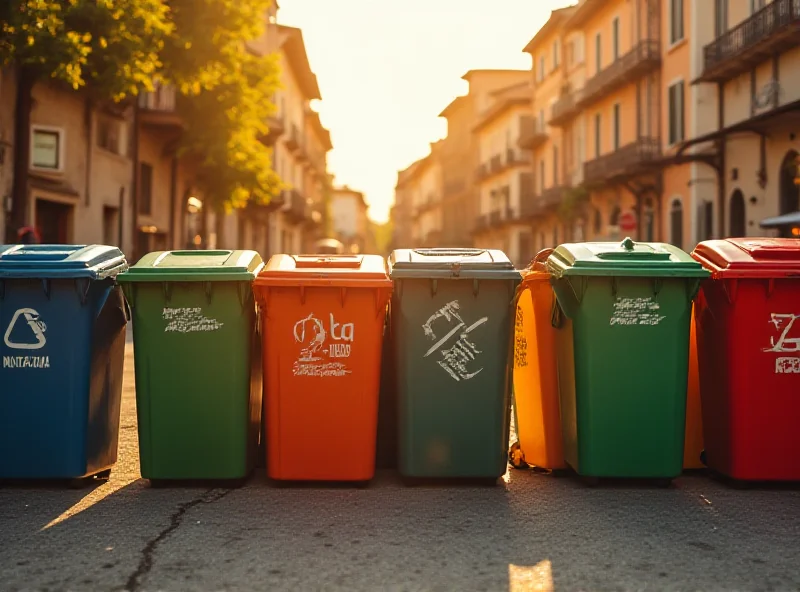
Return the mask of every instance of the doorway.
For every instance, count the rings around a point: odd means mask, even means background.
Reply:
[[[744,196],[741,190],[737,189],[733,193],[730,202],[729,236],[734,237],[744,237],[746,234],[746,208]]]
[[[790,150],[786,155],[782,161],[779,173],[779,215],[784,215],[796,212],[800,209],[800,172],[800,154],[794,150]],[[791,229],[787,228],[783,228],[780,232],[783,237],[792,238]]]
[[[59,203],[37,198],[35,202],[35,213],[36,227],[41,239],[42,244],[66,244],[70,242],[70,228],[73,209],[71,205]]]

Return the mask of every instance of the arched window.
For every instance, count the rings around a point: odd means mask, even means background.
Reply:
[[[559,236],[558,227],[554,225],[553,230],[553,236],[552,247],[555,248],[559,243]]]
[[[679,248],[683,249],[683,210],[681,198],[675,198],[672,203],[670,213],[670,243]]]
[[[736,189],[733,193],[730,199],[729,216],[729,235],[733,237],[742,237],[746,236],[746,208],[744,196],[741,190]]]
[[[621,210],[619,206],[615,206],[613,209],[611,214],[609,218],[609,226],[618,226],[619,221],[619,217],[621,213]]]
[[[595,209],[594,214],[594,232],[597,236],[602,233],[602,215],[599,209]]]
[[[800,154],[794,150],[790,150],[783,159],[779,173],[780,209],[779,214],[783,215],[795,212],[800,210],[800,186],[795,182],[800,176]]]

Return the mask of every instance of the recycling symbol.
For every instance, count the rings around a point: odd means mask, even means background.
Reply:
[[[45,346],[46,342],[46,338],[44,334],[47,328],[46,324],[40,320],[40,315],[36,310],[29,308],[24,308],[16,311],[13,316],[4,336],[4,342],[7,347],[18,350],[38,350]],[[28,340],[24,342],[12,341],[12,335],[18,322],[25,322],[32,333],[32,338],[35,342]],[[15,338],[19,338],[19,334],[25,331],[21,328],[17,330]]]

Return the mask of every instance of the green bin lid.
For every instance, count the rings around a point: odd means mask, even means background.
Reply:
[[[128,268],[128,264],[123,254],[117,247],[101,245],[56,245],[46,244],[26,245],[0,245],[0,279],[84,279],[97,280],[115,276]]]
[[[502,251],[485,249],[457,249],[440,248],[436,249],[400,249],[392,252],[388,262],[391,279],[408,279],[412,278],[431,279],[451,278],[478,279],[495,279],[499,280],[520,279],[520,273],[514,269],[513,264]]]
[[[569,244],[563,244],[557,247],[547,260],[547,269],[556,278],[567,276],[630,276],[653,277],[706,277],[710,274],[687,253],[671,244],[636,242],[627,237],[621,243],[605,242],[593,242]]]
[[[250,250],[188,250],[184,251],[162,251],[152,252],[146,255],[126,272],[118,277],[119,282],[163,282],[170,281],[183,282],[206,281],[252,281],[263,267],[263,263],[259,254]]]

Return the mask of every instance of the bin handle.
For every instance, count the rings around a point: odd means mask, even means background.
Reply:
[[[536,254],[528,265],[528,269],[532,270],[537,269],[543,271],[544,264],[548,257],[553,253],[554,249],[552,248],[546,248],[541,250]]]

